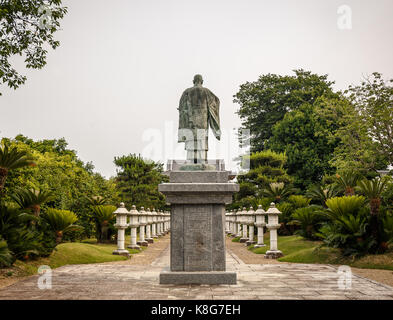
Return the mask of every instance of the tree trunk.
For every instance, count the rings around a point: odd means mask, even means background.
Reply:
[[[63,234],[63,232],[62,231],[58,231],[57,233],[56,231],[56,244],[60,244],[62,240]]]
[[[346,187],[345,192],[345,196],[351,196],[355,195],[354,188],[352,187]]]
[[[0,195],[2,194],[5,183],[8,173],[8,169],[0,167]]]
[[[383,249],[381,246],[381,242],[382,242],[380,233],[379,232],[380,226],[379,211],[381,202],[381,198],[374,198],[370,199],[370,208],[371,218],[370,225],[372,237],[375,239],[376,243],[375,247],[375,251],[380,251],[378,250]]]

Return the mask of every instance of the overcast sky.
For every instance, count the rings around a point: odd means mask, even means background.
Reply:
[[[16,91],[1,87],[3,95],[0,99],[0,136],[13,137],[20,133],[34,139],[65,138],[83,161],[92,161],[97,171],[108,177],[115,174],[114,157],[132,153],[150,153],[153,141],[142,141],[152,135],[170,129],[176,133],[179,98],[184,89],[191,86],[194,73],[203,74],[206,86],[221,99],[221,125],[227,132],[241,124],[235,112],[239,108],[232,100],[241,83],[256,80],[259,75],[268,73],[291,74],[291,70],[301,68],[320,74],[329,74],[329,79],[336,81],[335,88],[340,89],[360,82],[363,75],[378,71],[388,78],[393,78],[393,1],[389,0],[295,0],[192,0],[68,0],[64,2],[69,12],[61,23],[62,29],[56,35],[62,46],[48,54],[48,65],[42,70],[24,70],[20,61],[15,61],[16,68],[28,76],[28,82]],[[352,29],[339,29],[338,21],[343,15],[338,13],[338,7],[348,5],[352,11]],[[171,144],[150,157],[163,161],[178,156],[170,145],[176,145],[175,136],[166,135]],[[185,153],[180,150],[180,156],[185,157]],[[209,152],[209,158],[215,157]]]

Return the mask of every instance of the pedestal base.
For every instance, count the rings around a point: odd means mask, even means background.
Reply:
[[[264,247],[267,245],[263,244],[257,244],[253,247],[256,248]]]
[[[130,255],[129,251],[124,249],[125,250],[120,250],[118,249],[112,252],[113,255],[120,255],[128,257],[130,257]]]
[[[147,247],[148,246],[148,242],[146,241],[137,241],[137,243],[138,245]]]
[[[237,283],[237,276],[235,272],[215,271],[206,271],[184,272],[178,272],[164,271],[160,273],[159,280],[159,284],[176,284],[180,285],[187,284],[208,284],[210,285],[227,284],[229,285]]]
[[[247,242],[246,240],[246,246],[248,246],[252,245],[256,243],[256,241],[252,241],[248,240]]]
[[[248,241],[248,238],[242,238],[238,241],[241,243],[244,243]]]
[[[274,251],[269,251],[271,250],[267,251],[265,255],[264,254],[264,258],[269,259],[275,259],[279,258],[283,256],[283,253],[282,252],[278,250]]]
[[[142,248],[138,245],[128,245],[127,248],[132,249],[138,250],[142,250]]]
[[[149,243],[154,243],[154,242],[153,238],[148,238],[145,240]]]

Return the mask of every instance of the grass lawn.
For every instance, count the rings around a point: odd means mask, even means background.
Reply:
[[[55,251],[48,257],[29,261],[21,261],[17,260],[15,263],[15,268],[16,266],[23,275],[32,275],[37,273],[37,270],[40,265],[47,265],[54,269],[69,264],[82,264],[97,263],[115,261],[126,260],[127,258],[123,256],[113,255],[112,252],[116,249],[116,245],[110,244],[98,244],[76,243],[64,243],[57,246]]]
[[[70,264],[83,264],[98,263],[116,261],[127,260],[125,256],[113,255],[112,252],[117,248],[117,244],[97,244],[97,239],[86,239],[81,242],[65,243],[58,245],[51,255],[45,258],[43,257],[36,260],[24,261],[17,260],[12,268],[7,268],[7,271],[2,269],[11,276],[24,276],[36,274],[39,266],[43,265],[47,265],[52,268],[56,268]],[[127,250],[132,254],[136,254],[140,252],[139,250],[131,249]],[[126,242],[126,246],[129,241],[129,236]],[[147,248],[143,247],[141,248],[144,250]]]
[[[387,253],[380,255],[369,255],[355,259],[342,257],[338,249],[322,247],[324,248],[319,248],[321,242],[317,241],[310,241],[298,236],[278,236],[278,248],[283,252],[284,257],[277,259],[283,262],[306,263],[331,264],[348,265],[354,267],[361,268],[380,269],[393,270],[393,251],[391,248]],[[269,237],[265,237],[265,241],[266,247],[260,248],[255,248],[249,245],[248,249],[257,254],[264,254],[269,248]]]

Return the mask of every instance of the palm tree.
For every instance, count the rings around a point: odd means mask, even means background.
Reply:
[[[336,175],[336,184],[341,188],[345,195],[346,196],[351,196],[355,195],[355,188],[360,178],[360,174],[356,172],[353,170],[346,170],[348,171],[344,171],[339,174],[338,172]]]
[[[116,209],[116,207],[111,205],[100,205],[92,207],[92,208],[94,215],[94,219],[96,220],[96,224],[98,236],[98,241],[107,240],[108,240],[109,237],[108,232],[110,225],[110,224],[114,219],[115,217],[113,213]]]
[[[74,224],[78,219],[75,213],[67,210],[61,210],[50,208],[42,215],[43,218],[49,225],[56,235],[56,243],[59,244],[62,240],[64,234],[69,231],[81,229],[82,227]]]
[[[3,267],[8,267],[12,265],[14,259],[9,249],[8,248],[6,241],[2,240],[1,236],[0,239],[0,268]]]
[[[40,215],[41,205],[53,199],[53,196],[51,192],[46,191],[39,189],[23,189],[19,188],[15,193],[11,194],[11,198],[16,202],[21,209],[27,209],[31,210],[33,214],[37,217]]]
[[[106,200],[104,197],[100,196],[93,196],[91,197],[86,197],[91,207],[92,206],[103,205],[105,204]]]
[[[320,185],[312,185],[306,193],[306,196],[311,199],[320,203],[326,208],[326,201],[331,198],[335,197],[338,193],[338,189],[333,186],[330,186],[324,187]]]
[[[27,151],[18,151],[15,147],[9,150],[8,143],[2,143],[0,146],[0,194],[2,193],[5,183],[9,171],[15,169],[31,165],[35,165],[34,161],[30,155],[28,155]]]
[[[270,183],[268,187],[262,190],[262,195],[272,198],[274,198],[276,203],[277,203],[286,198],[290,195],[295,192],[295,189],[285,185],[283,182],[272,182],[274,183]]]
[[[370,205],[370,212],[371,216],[370,225],[371,233],[374,238],[379,246],[381,243],[381,235],[379,231],[381,223],[379,213],[381,203],[382,193],[384,192],[387,182],[388,181],[384,179],[376,178],[372,180],[366,179],[359,181],[357,188],[368,200]]]
[[[365,202],[365,197],[361,196],[347,196],[345,197],[336,197],[326,200],[326,204],[328,208],[326,211],[328,217],[333,220],[340,220],[344,216],[354,215],[356,216],[360,209],[364,206]]]
[[[365,179],[358,182],[357,188],[360,192],[362,194],[369,200],[370,204],[370,211],[372,215],[378,215],[381,202],[382,194],[385,189],[387,183],[387,179],[374,178],[376,179],[370,180]]]

